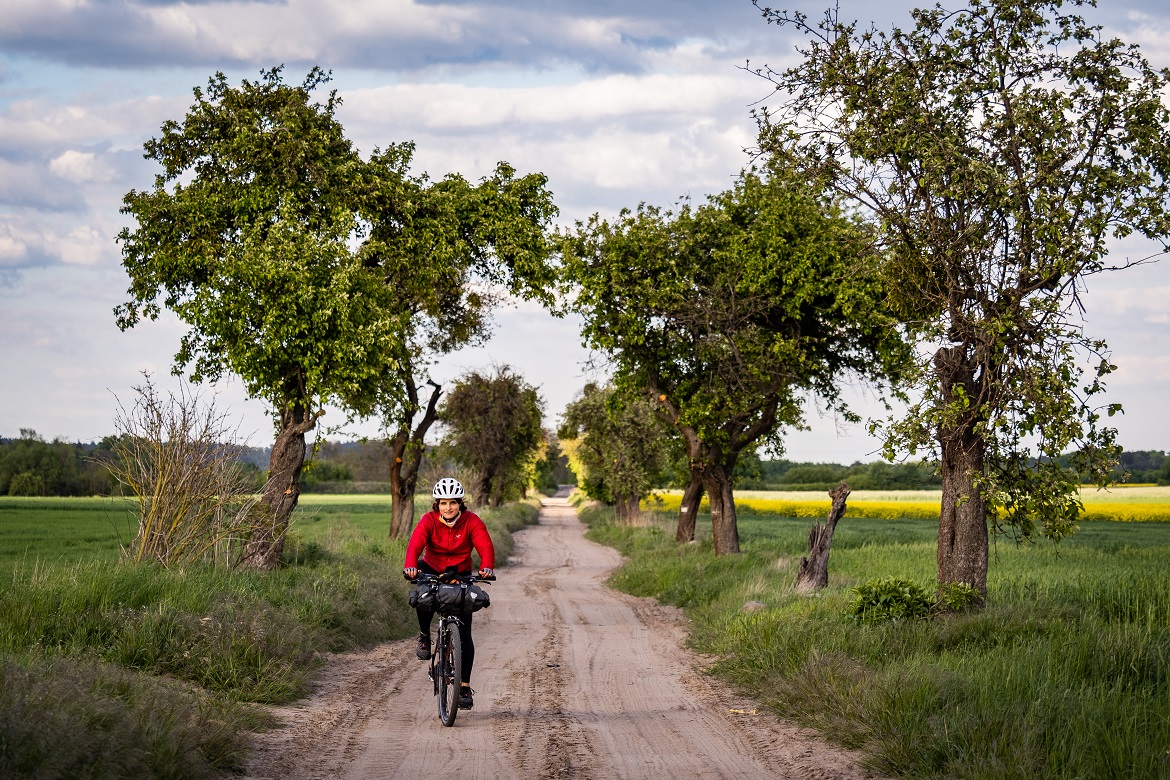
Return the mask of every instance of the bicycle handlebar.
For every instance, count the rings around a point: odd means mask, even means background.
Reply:
[[[407,578],[410,583],[415,584],[427,582],[463,582],[469,584],[479,582],[491,582],[497,579],[495,575],[488,577],[482,577],[477,574],[448,573],[432,574],[423,572],[419,572],[418,576],[413,579]]]

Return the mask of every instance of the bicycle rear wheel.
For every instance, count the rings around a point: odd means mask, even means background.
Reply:
[[[462,649],[458,623],[454,620],[442,622],[440,630],[439,647],[441,655],[439,660],[438,703],[440,721],[446,726],[452,726],[457,716],[461,679]]]

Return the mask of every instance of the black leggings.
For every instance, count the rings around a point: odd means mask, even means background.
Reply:
[[[459,631],[461,640],[462,652],[461,676],[464,683],[470,685],[470,680],[475,654],[475,649],[472,637],[472,614],[469,610],[460,615]],[[416,608],[417,615],[421,633],[429,634],[430,628],[434,615],[434,611],[421,608]],[[417,568],[421,571],[433,575],[440,573],[420,560]]]

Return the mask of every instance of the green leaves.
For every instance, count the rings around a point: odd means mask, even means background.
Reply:
[[[370,233],[359,251],[364,265],[381,277],[390,304],[409,315],[403,322],[404,345],[397,369],[387,371],[379,382],[367,386],[374,396],[354,404],[363,408],[377,408],[389,429],[408,429],[419,402],[413,389],[426,380],[426,368],[436,357],[488,338],[492,310],[507,294],[549,302],[554,288],[547,231],[556,209],[542,173],[517,177],[515,170],[501,162],[493,174],[474,185],[455,173],[436,182],[408,173],[414,144],[400,144],[375,153],[371,159],[360,211]]]
[[[121,328],[133,327],[143,316],[154,319],[165,305],[191,328],[181,341],[174,370],[190,369],[194,380],[215,379],[229,372],[239,375],[251,395],[267,399],[279,411],[295,405],[307,410],[356,392],[400,355],[404,313],[385,304],[386,295],[379,278],[362,265],[351,248],[358,232],[354,209],[362,164],[333,115],[338,100],[331,94],[325,104],[312,102],[311,92],[328,78],[315,68],[299,88],[284,84],[279,68],[263,73],[260,81],[229,87],[222,73],[210,80],[207,91],[196,90],[196,102],[183,122],[164,123],[161,136],[147,143],[146,156],[160,163],[164,171],[151,191],[128,193],[123,211],[137,218],[137,228],[122,231],[123,263],[131,280],[130,300],[116,310]]]
[[[862,34],[830,13],[815,29],[802,17],[767,10],[769,21],[794,25],[810,35],[803,62],[784,72],[759,71],[775,83],[786,102],[761,115],[760,148],[775,161],[819,179],[880,226],[883,280],[890,293],[890,305],[922,347],[912,391],[923,399],[903,418],[877,426],[886,436],[886,455],[926,448],[945,459],[947,443],[962,440],[982,453],[979,479],[993,517],[999,511],[1025,537],[1038,528],[1057,539],[1074,529],[1078,505],[1067,494],[1076,477],[1056,473],[1054,459],[1072,447],[1084,474],[1103,475],[1116,452],[1111,429],[1100,427],[1101,412],[1112,415],[1117,405],[1097,406],[1103,378],[1111,369],[1104,344],[1087,337],[1077,319],[1077,293],[1089,276],[1106,268],[1108,239],[1137,232],[1165,243],[1170,242],[1170,114],[1163,100],[1170,73],[1152,69],[1135,47],[1108,38],[1054,0],[973,0],[953,13],[941,8],[913,11],[913,28]],[[1099,361],[1090,383],[1082,383],[1083,367]]]
[[[923,619],[929,617],[934,609],[934,600],[929,592],[915,582],[894,577],[888,577],[867,581],[853,588],[848,608],[849,616],[861,623],[869,625],[906,620]]]
[[[470,491],[477,505],[499,507],[505,501],[522,497],[530,481],[544,434],[542,427],[543,403],[536,388],[528,384],[508,366],[500,366],[492,376],[471,371],[461,378],[447,395],[440,410],[440,420],[449,428],[442,443],[445,453],[474,476]]]
[[[731,457],[762,437],[772,437],[782,424],[799,425],[804,394],[810,392],[835,405],[842,372],[880,382],[906,354],[892,318],[881,305],[882,293],[865,229],[787,177],[775,172],[767,176],[745,173],[733,188],[694,208],[685,203],[676,214],[645,205],[612,223],[595,218],[560,238],[565,277],[575,309],[585,317],[584,340],[614,359],[620,386],[650,389],[669,398],[672,423],[692,430],[720,458]]]
[[[546,229],[556,210],[542,174],[519,175],[506,164],[474,186],[455,173],[437,182],[409,173],[414,143],[393,144],[362,161],[334,115],[340,99],[332,92],[322,103],[313,97],[329,75],[314,68],[300,86],[286,85],[279,67],[235,88],[220,73],[211,79],[182,122],[166,121],[159,136],[146,144],[146,155],[164,169],[151,190],[126,194],[124,212],[136,217],[138,227],[122,231],[123,263],[130,278],[129,300],[115,311],[123,330],[168,308],[191,327],[176,356],[176,371],[189,370],[196,380],[239,374],[249,392],[281,409],[291,404],[313,409],[334,400],[364,415],[380,410],[393,426],[406,409],[417,411],[417,387],[425,378],[426,356],[445,353],[487,337],[491,308],[505,293],[547,299],[553,286]]]
[[[590,498],[611,504],[626,498],[641,499],[646,497],[654,486],[660,484],[671,463],[672,449],[672,431],[657,413],[658,402],[644,393],[624,394],[613,386],[602,387],[589,383],[583,389],[580,395],[566,407],[558,433],[582,473],[578,475],[579,485]]]

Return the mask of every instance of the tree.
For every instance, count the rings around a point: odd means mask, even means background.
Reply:
[[[940,467],[943,489],[938,548],[939,582],[968,584],[985,594],[989,527],[1002,521],[1027,538],[1037,531],[1057,540],[1075,530],[1079,510],[1077,469],[1103,484],[1117,452],[1114,431],[1101,421],[1120,407],[1096,401],[1111,366],[1104,342],[1087,337],[1077,315],[1085,278],[1108,268],[1108,239],[1138,233],[1165,243],[1170,233],[1167,175],[1170,170],[1170,123],[1163,97],[1170,73],[1152,69],[1134,46],[1102,37],[1100,29],[1063,10],[1061,0],[975,0],[954,13],[939,8],[913,11],[913,30],[861,31],[830,13],[815,27],[801,15],[762,9],[769,22],[794,25],[808,35],[803,61],[783,73],[760,69],[783,95],[781,105],[761,114],[760,146],[774,163],[801,171],[833,190],[880,225],[891,298],[924,356],[911,380],[920,399],[903,418],[881,423],[887,457],[924,450]],[[1069,470],[1057,458],[1071,447],[1076,451]]]
[[[57,439],[48,443],[32,429],[20,429],[20,438],[4,442],[0,441],[0,495],[30,495],[73,496],[109,493],[112,485],[100,467],[86,458],[86,453],[94,449],[93,445],[73,444]]]
[[[570,468],[568,456],[562,451],[561,444],[555,433],[545,429],[544,434],[545,445],[543,454],[535,465],[535,487],[540,491],[548,495],[554,495],[561,485],[576,485],[576,477],[574,473]]]
[[[534,463],[543,439],[542,421],[543,403],[536,390],[508,367],[500,366],[492,376],[471,371],[457,382],[442,403],[439,419],[448,429],[442,444],[455,461],[476,475],[469,491],[480,504],[499,508],[505,501],[523,497],[530,480],[530,468]]]
[[[766,176],[752,172],[743,174],[732,189],[693,209],[685,202],[675,214],[644,205],[611,223],[595,216],[563,240],[564,275],[572,291],[572,306],[584,317],[584,341],[610,358],[616,367],[615,381],[623,390],[648,392],[684,440],[691,472],[709,494],[716,553],[740,551],[731,477],[740,455],[764,443],[781,449],[780,427],[800,425],[806,392],[852,417],[839,402],[838,383],[844,374],[879,381],[905,355],[893,319],[883,311],[868,234],[862,226],[779,172]]]
[[[638,515],[639,504],[662,479],[670,464],[672,432],[657,413],[657,404],[644,393],[624,395],[612,385],[601,387],[589,382],[577,398],[567,406],[558,433],[560,439],[575,440],[576,457],[584,472],[578,476],[579,483],[588,497],[615,506],[619,521],[627,522]]]
[[[442,388],[429,377],[427,368],[446,353],[482,342],[490,333],[490,312],[505,294],[548,299],[552,276],[546,228],[556,211],[543,174],[517,175],[505,162],[475,186],[454,173],[436,182],[408,172],[414,144],[395,145],[372,156],[370,184],[361,209],[372,227],[361,252],[365,264],[383,280],[394,307],[407,315],[402,349],[374,384],[361,389],[367,400],[350,399],[355,409],[375,411],[382,419],[390,451],[389,478],[391,484],[392,514],[389,534],[392,538],[407,537],[413,525],[413,502],[427,433],[436,419]]]
[[[250,395],[271,404],[277,429],[262,503],[273,517],[269,532],[257,534],[248,547],[248,563],[269,569],[278,565],[288,521],[298,501],[306,433],[312,430],[328,402],[346,399],[377,379],[403,350],[401,313],[386,302],[383,280],[364,266],[351,248],[358,235],[356,187],[363,185],[363,165],[334,115],[339,102],[334,92],[322,103],[313,101],[313,93],[329,76],[314,68],[300,86],[286,85],[278,68],[263,73],[260,80],[231,88],[221,72],[210,80],[206,91],[195,89],[195,102],[182,123],[166,121],[160,136],[145,143],[146,156],[164,167],[151,190],[126,194],[123,211],[136,219],[138,227],[121,231],[123,265],[130,278],[129,301],[115,309],[122,330],[157,317],[164,305],[190,327],[175,358],[174,373],[189,369],[195,382],[236,373]]]

